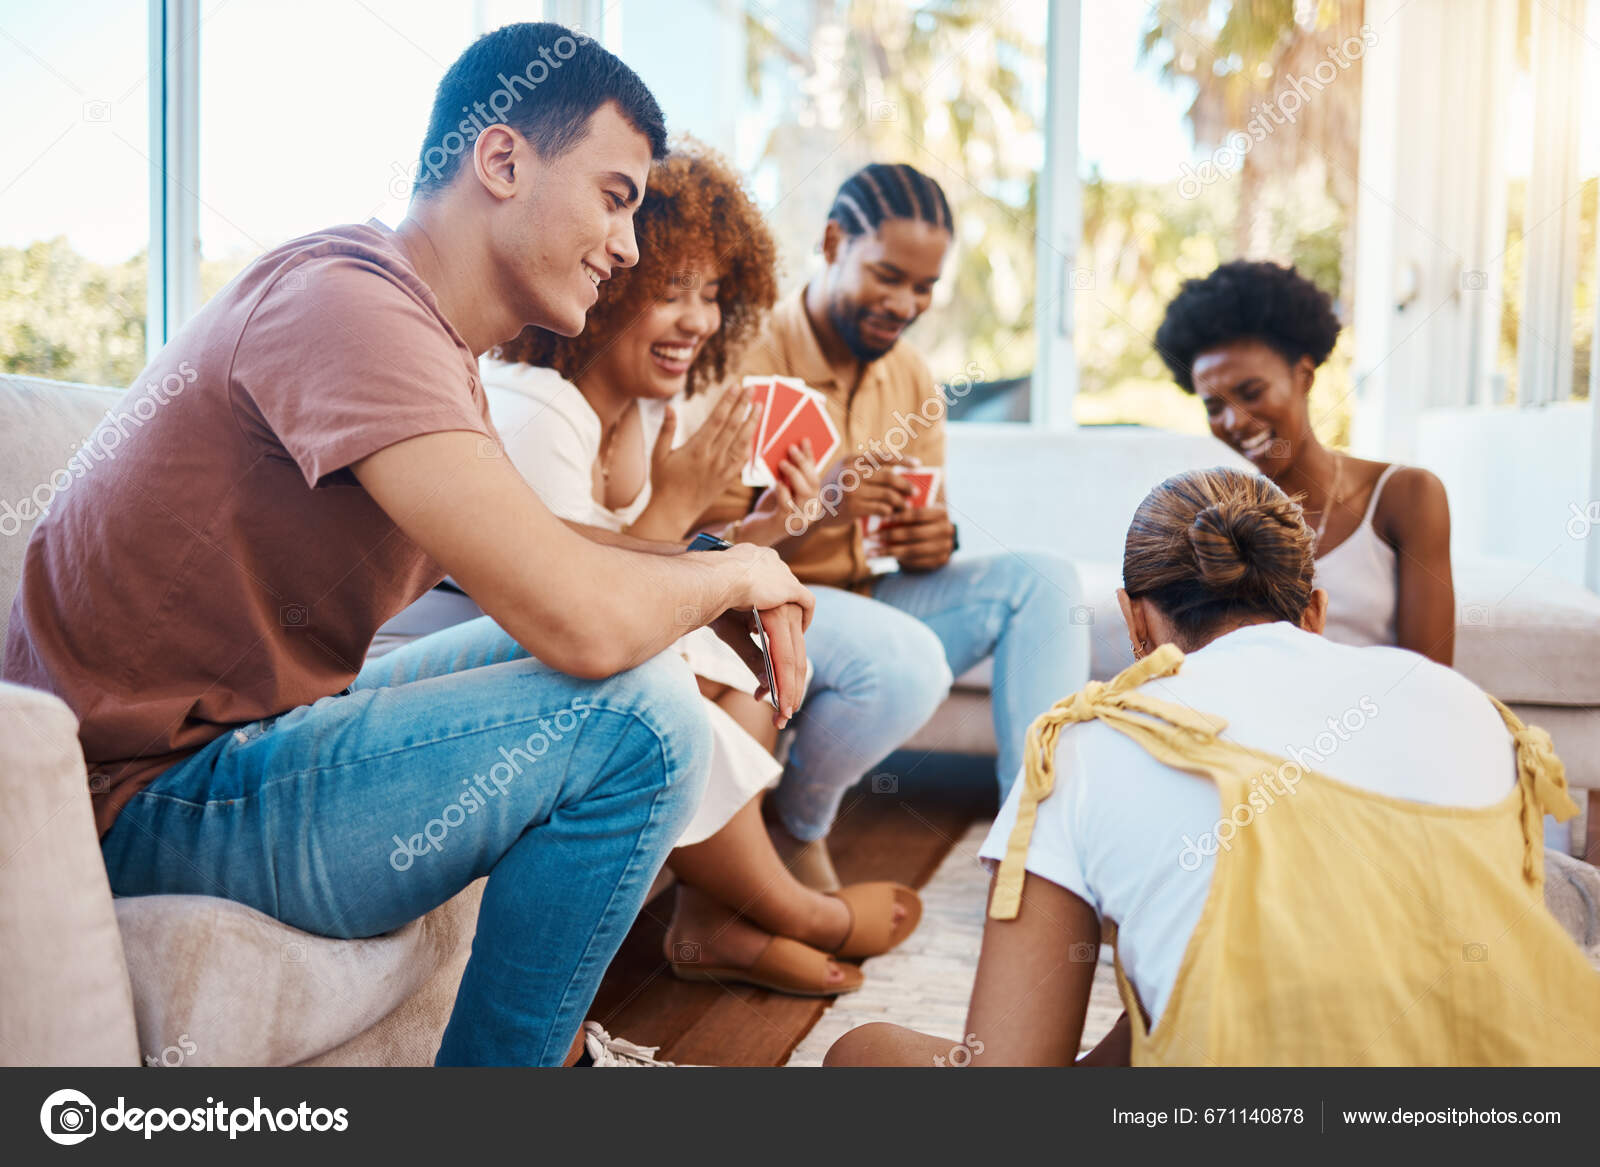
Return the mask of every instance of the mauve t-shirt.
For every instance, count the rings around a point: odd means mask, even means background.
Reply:
[[[292,241],[260,257],[208,303],[161,351],[119,405],[126,435],[56,498],[30,537],[5,649],[4,677],[60,696],[77,716],[98,829],[103,836],[127,801],[166,768],[231,729],[339,693],[354,680],[377,628],[440,581],[445,571],[397,528],[352,475],[349,465],[400,440],[431,432],[466,430],[497,441],[473,355],[382,223],[335,227]],[[155,408],[132,409],[151,383],[164,387]]]

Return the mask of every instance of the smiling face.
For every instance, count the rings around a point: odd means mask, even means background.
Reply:
[[[824,305],[830,325],[857,360],[869,362],[886,355],[907,327],[928,308],[952,239],[950,231],[918,219],[886,218],[875,232],[849,238],[836,222],[829,221],[824,239],[824,256],[828,264],[824,277]]]
[[[684,391],[689,371],[707,343],[720,330],[722,319],[718,296],[721,274],[716,264],[705,260],[681,265],[666,285],[593,361],[591,371],[630,397],[669,399]]]
[[[1263,474],[1273,479],[1293,463],[1312,437],[1307,399],[1315,368],[1309,356],[1292,365],[1270,346],[1256,339],[1238,339],[1201,353],[1192,363],[1192,376],[1196,392],[1206,409],[1212,434],[1254,463]]]
[[[516,303],[523,321],[565,336],[578,335],[598,295],[598,285],[617,268],[632,266],[638,258],[632,219],[645,187],[651,161],[650,141],[627,121],[614,103],[606,103],[591,114],[586,133],[570,148],[553,158],[542,158],[525,139],[518,140],[512,160],[515,187],[495,236],[495,257],[507,295]]]

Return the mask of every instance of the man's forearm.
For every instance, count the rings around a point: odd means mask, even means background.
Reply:
[[[664,556],[681,555],[685,549],[685,543],[668,542],[639,538],[629,534],[568,520],[561,520],[572,530],[596,543],[642,553]]]

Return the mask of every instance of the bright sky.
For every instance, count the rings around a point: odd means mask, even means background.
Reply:
[[[404,209],[404,177],[417,152],[437,79],[478,28],[537,16],[539,4],[513,0],[201,0],[201,231],[203,255],[252,254],[316,227],[373,216],[396,222]],[[72,4],[0,0],[0,110],[4,110],[4,155],[0,159],[0,245],[15,246],[61,234],[90,259],[119,262],[143,247],[148,236],[147,0],[73,0]],[[1093,163],[1111,180],[1169,181],[1193,149],[1182,115],[1189,95],[1163,85],[1137,55],[1146,6],[1131,0],[1084,0],[1080,114],[1081,174]],[[656,12],[635,0],[619,0],[626,8],[626,44],[633,43]],[[677,77],[659,76],[660,62],[644,70],[664,89],[678,82],[704,89],[703,63]],[[1592,138],[1585,143],[1586,173],[1593,173],[1599,152]],[[1584,50],[1600,62],[1600,50],[1591,39]],[[1599,67],[1588,71],[1588,87],[1595,86]]]

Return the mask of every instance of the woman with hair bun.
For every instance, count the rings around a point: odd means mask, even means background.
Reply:
[[[1181,388],[1202,398],[1213,434],[1247,459],[1304,506],[1314,535],[1317,581],[1329,594],[1326,636],[1343,643],[1396,645],[1451,665],[1455,628],[1448,500],[1442,483],[1427,470],[1358,458],[1323,446],[1313,431],[1308,396],[1317,371],[1333,349],[1340,327],[1329,297],[1294,269],[1267,262],[1235,261],[1222,265],[1205,278],[1188,280],[1168,307],[1155,346]]]
[[[1346,646],[1321,637],[1328,597],[1315,583],[1314,538],[1297,505],[1267,479],[1230,468],[1185,472],[1158,485],[1139,507],[1126,538],[1121,606],[1138,660],[1122,674],[1060,701],[1029,730],[1026,765],[980,853],[997,868],[960,1064],[1425,1065],[1600,1064],[1600,980],[1543,902],[1542,814],[1575,814],[1551,741],[1453,670],[1392,648]],[[828,1065],[941,1064],[952,1060],[952,1041],[880,1023],[853,1030],[829,1051]],[[1077,1061],[1100,943],[1114,940],[1125,1015],[1102,1043]]]

